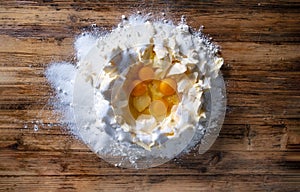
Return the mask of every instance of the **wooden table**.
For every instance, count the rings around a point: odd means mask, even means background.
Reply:
[[[300,61],[300,1],[273,1],[269,2],[251,1],[143,1],[139,3],[129,0],[115,2],[107,1],[54,1],[50,0],[26,1],[4,1],[0,1],[0,177],[0,191],[173,191],[295,191],[300,189]],[[50,97],[51,89],[44,76],[44,70],[52,61],[74,61],[74,37],[94,23],[109,30],[119,22],[122,14],[129,15],[139,10],[159,14],[163,12],[178,23],[182,14],[186,15],[188,23],[193,27],[205,26],[204,32],[209,33],[222,48],[222,55],[227,63],[221,68],[227,85],[228,101],[228,108],[225,122],[219,137],[211,149],[203,155],[187,155],[158,167],[145,170],[132,170],[116,168],[100,159],[81,142],[71,137],[69,133],[59,126],[48,127],[48,123],[58,121],[51,108],[47,103]],[[43,121],[44,127],[40,126],[38,131],[34,131],[35,120]]]

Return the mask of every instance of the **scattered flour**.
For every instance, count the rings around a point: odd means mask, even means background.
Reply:
[[[54,109],[60,113],[61,117],[61,123],[64,124],[69,125],[71,131],[75,130],[73,127],[75,122],[73,112],[72,104],[73,96],[74,82],[76,74],[76,70],[74,65],[70,63],[66,62],[62,62],[60,63],[54,63],[49,66],[46,71],[45,74],[49,82],[55,90],[56,98],[57,99],[52,102],[52,105],[54,105]]]

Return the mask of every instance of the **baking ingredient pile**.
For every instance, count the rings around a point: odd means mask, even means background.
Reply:
[[[103,159],[117,166],[139,168],[153,167],[172,159],[183,151],[187,151],[198,143],[205,132],[205,126],[202,122],[207,118],[204,106],[205,100],[203,96],[205,92],[210,90],[212,79],[216,78],[223,63],[223,59],[218,56],[219,48],[211,42],[201,31],[194,31],[186,23],[184,15],[176,26],[171,20],[153,19],[148,15],[135,14],[129,17],[122,16],[122,22],[113,30],[106,32],[94,28],[91,32],[85,32],[78,36],[74,44],[76,52],[77,63],[61,62],[53,63],[47,68],[45,73],[48,80],[55,91],[55,100],[52,104],[61,117],[60,120],[74,136],[80,139]]]

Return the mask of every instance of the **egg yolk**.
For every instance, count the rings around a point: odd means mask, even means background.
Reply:
[[[176,92],[177,86],[176,82],[172,79],[170,78],[166,78],[168,79],[163,79],[160,84],[159,86],[160,92],[167,96],[173,95]]]
[[[148,66],[144,66],[146,67],[143,67],[139,70],[138,75],[139,79],[143,81],[150,80],[154,78],[154,72],[152,68]]]
[[[140,96],[146,93],[147,89],[147,85],[143,82],[139,80],[134,80],[131,84],[131,86],[130,86],[132,90],[131,93],[134,96]]]
[[[163,101],[159,100],[156,100],[152,101],[152,102],[149,107],[150,114],[157,118],[159,117],[163,117],[166,116],[167,112],[167,107],[165,103]]]

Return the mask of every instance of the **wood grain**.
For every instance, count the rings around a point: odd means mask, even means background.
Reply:
[[[270,1],[266,2],[254,1],[144,1],[67,1],[39,0],[37,1],[0,1],[0,182],[0,191],[297,191],[300,187],[300,59],[299,53],[300,45],[300,1]],[[109,30],[119,22],[122,14],[128,15],[139,10],[159,15],[163,12],[178,23],[182,14],[187,15],[188,23],[196,30],[201,25],[205,25],[205,30],[222,48],[222,55],[226,62],[222,69],[226,82],[228,102],[226,118],[219,137],[209,151],[202,156],[192,153],[181,157],[158,167],[145,170],[132,170],[116,168],[103,161],[57,123],[58,115],[53,113],[53,108],[48,103],[52,95],[52,90],[44,76],[44,70],[51,62],[64,61],[75,62],[73,44],[75,37],[95,23],[104,30]],[[34,132],[33,125],[38,121],[42,121],[44,125],[39,124],[39,131]]]

